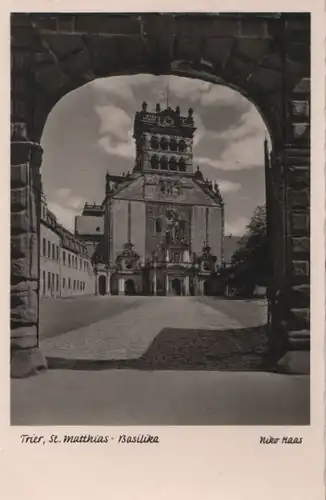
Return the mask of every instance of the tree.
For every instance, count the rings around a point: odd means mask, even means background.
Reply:
[[[268,277],[268,257],[267,234],[266,206],[258,206],[255,210],[251,219],[247,227],[246,233],[240,241],[239,248],[232,256],[231,275],[231,280],[243,294],[251,294],[256,285],[266,286]]]

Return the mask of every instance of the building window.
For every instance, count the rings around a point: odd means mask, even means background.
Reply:
[[[55,245],[53,242],[52,247],[52,259],[55,260]]]
[[[51,274],[52,273],[48,272],[48,278],[47,276],[48,286],[48,290],[50,290],[51,286]]]
[[[178,170],[177,169],[177,161],[175,157],[172,157],[169,162],[169,168],[174,171]]]
[[[71,257],[69,253],[68,255],[68,266],[70,269],[71,265]]]
[[[186,163],[184,158],[180,158],[179,163],[179,170],[182,171],[186,171]]]
[[[181,258],[180,260],[180,254],[178,253],[174,253],[172,257],[172,261],[178,263],[176,262],[180,262]]]
[[[160,146],[162,150],[167,150],[168,148],[168,141],[166,137],[162,137],[160,142]]]
[[[63,279],[63,289],[65,289],[66,283],[66,281],[64,277]]]
[[[46,292],[46,273],[43,269],[43,294],[47,293]]]
[[[180,152],[184,152],[186,149],[186,144],[184,140],[182,138],[179,142],[179,150]]]
[[[158,167],[158,159],[157,155],[152,155],[150,160],[151,162],[151,168],[153,169],[157,169]]]
[[[57,259],[56,259],[59,263],[59,246],[57,246],[56,249],[57,255]]]
[[[74,280],[73,283],[73,289],[75,292],[76,286],[76,280]]]
[[[157,218],[156,220],[155,218],[155,233],[161,233],[162,231],[162,224],[161,219]]]
[[[172,138],[170,141],[170,150],[173,151],[177,151],[177,143],[176,139]]]
[[[71,278],[69,278],[68,283],[68,288],[71,289]]]
[[[46,256],[46,240],[47,239],[43,238],[42,245],[42,255],[45,256]]]
[[[157,136],[152,136],[151,138],[150,145],[151,143],[151,148],[154,149],[158,149],[159,145],[159,142]]]
[[[82,260],[80,257],[80,270],[82,270]]]
[[[168,158],[166,156],[162,156],[164,157],[161,157],[160,163],[161,169],[166,170],[168,169]]]
[[[66,254],[64,250],[62,252],[63,265],[65,266],[66,264]]]
[[[47,255],[49,259],[51,256],[51,244],[49,240],[48,242],[48,255]]]
[[[59,276],[60,275],[56,274],[56,290],[58,293],[59,289]]]
[[[54,292],[55,280],[55,276],[53,272],[52,275],[52,282],[51,291]]]

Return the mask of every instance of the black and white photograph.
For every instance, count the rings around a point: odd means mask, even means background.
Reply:
[[[10,426],[310,426],[310,105],[311,21],[309,12],[151,13],[11,12],[11,176],[10,391]]]

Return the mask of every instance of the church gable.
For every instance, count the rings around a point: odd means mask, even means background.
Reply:
[[[139,200],[144,200],[143,190],[144,180],[143,176],[133,179],[126,184],[121,186],[118,190],[113,196],[114,199],[118,199]]]
[[[171,203],[195,205],[214,206],[219,206],[219,202],[212,192],[199,185],[193,178],[187,177],[180,177],[156,175],[147,175],[145,179],[145,199],[149,201],[154,201]]]
[[[212,206],[220,206],[220,201],[216,195],[211,190],[204,186],[199,185],[196,181],[192,181],[193,185],[193,193],[192,198],[193,196],[193,204],[200,204]]]

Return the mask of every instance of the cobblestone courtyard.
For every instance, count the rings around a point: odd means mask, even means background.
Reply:
[[[163,360],[168,361],[167,368],[185,367],[184,362],[188,368],[199,366],[205,369],[205,362],[220,352],[222,339],[230,340],[235,331],[240,332],[248,339],[266,322],[266,305],[264,301],[229,301],[212,297],[112,297],[96,298],[91,297],[68,301],[64,300],[44,303],[41,312],[41,346],[53,367],[61,360],[86,360],[91,361],[116,360],[136,360],[155,353],[155,361],[163,368]],[[236,348],[236,341],[232,346],[224,346],[222,350]],[[56,328],[56,335],[52,334]]]

